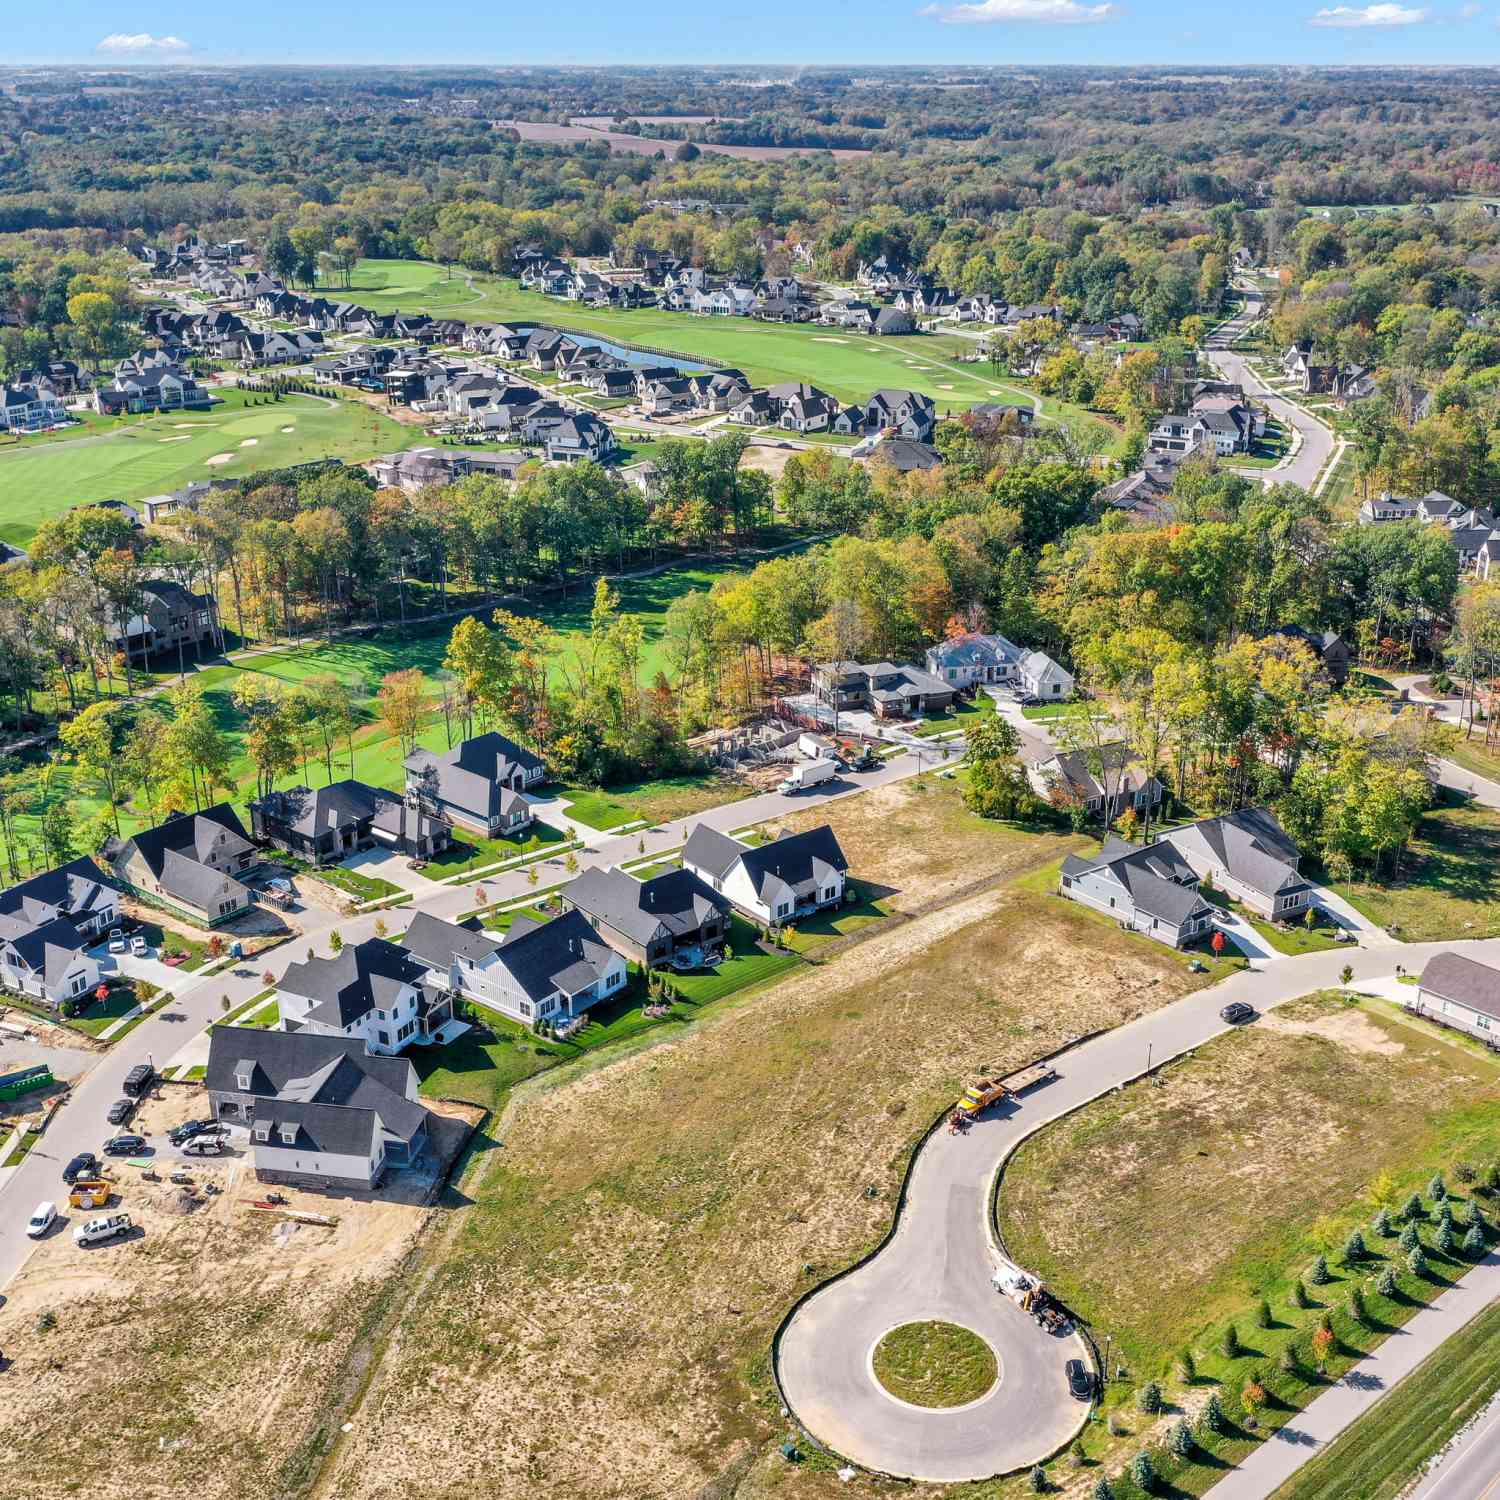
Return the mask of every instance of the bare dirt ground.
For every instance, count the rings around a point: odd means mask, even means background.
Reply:
[[[724,1008],[694,1032],[521,1089],[494,1132],[504,1147],[480,1154],[457,1196],[473,1202],[430,1242],[430,1275],[408,1305],[361,1407],[313,1493],[331,1500],[373,1500],[397,1491],[414,1500],[478,1493],[501,1500],[543,1493],[662,1499],[771,1493],[788,1467],[756,1456],[782,1426],[767,1369],[771,1332],[798,1293],[866,1249],[884,1230],[910,1147],[979,1060],[1015,1066],[1092,1027],[1116,1023],[1182,994],[1188,978],[1171,959],[1048,898],[996,888],[886,931],[784,984]],[[800,1469],[798,1494],[870,1493]]]
[[[739,467],[745,470],[756,470],[767,473],[774,480],[779,478],[796,450],[752,443],[742,455]]]

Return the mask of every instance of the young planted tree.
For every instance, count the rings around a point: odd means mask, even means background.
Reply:
[[[1233,1360],[1240,1358],[1243,1352],[1242,1346],[1235,1325],[1231,1323],[1224,1331],[1221,1342],[1221,1352],[1226,1359]]]
[[[1131,1461],[1129,1469],[1131,1481],[1142,1494],[1151,1495],[1156,1488],[1157,1476],[1154,1464],[1148,1452],[1143,1451],[1135,1455]]]
[[[1423,1202],[1419,1194],[1413,1192],[1402,1206],[1401,1217],[1410,1224],[1425,1217],[1425,1210]]]
[[[1142,1412],[1155,1415],[1163,1409],[1163,1394],[1160,1384],[1153,1380],[1142,1385],[1137,1392],[1136,1401],[1139,1408]]]
[[[1367,1249],[1362,1233],[1356,1229],[1351,1231],[1344,1244],[1341,1258],[1345,1264],[1355,1264],[1361,1261],[1366,1257]]]
[[[1331,1278],[1326,1258],[1323,1254],[1319,1253],[1312,1264],[1307,1276],[1307,1281],[1313,1285],[1320,1286],[1328,1284]]]
[[[1168,1442],[1169,1450],[1177,1457],[1186,1459],[1193,1453],[1195,1445],[1190,1427],[1186,1421],[1180,1419],[1169,1429]]]
[[[1199,1415],[1198,1426],[1199,1431],[1210,1436],[1219,1435],[1225,1430],[1227,1423],[1221,1400],[1217,1391],[1211,1391]]]
[[[1382,1206],[1377,1212],[1372,1222],[1372,1231],[1383,1238],[1389,1238],[1394,1233],[1394,1229],[1389,1210]]]

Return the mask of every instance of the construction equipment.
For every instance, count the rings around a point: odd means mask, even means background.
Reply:
[[[966,1089],[957,1106],[959,1112],[972,1118],[991,1105],[1002,1102],[1007,1098],[1021,1093],[1033,1086],[1056,1076],[1056,1071],[1052,1064],[1044,1061],[1034,1064],[1003,1077],[981,1077]]]
[[[112,1189],[110,1183],[102,1179],[94,1178],[76,1180],[69,1193],[69,1203],[71,1207],[85,1209],[96,1209],[106,1206],[110,1198]]]

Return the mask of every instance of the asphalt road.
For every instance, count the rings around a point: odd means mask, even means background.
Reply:
[[[1459,1438],[1427,1473],[1411,1493],[1410,1500],[1494,1500],[1500,1493],[1500,1397],[1497,1397],[1463,1436]]]
[[[1245,290],[1246,308],[1216,332],[1205,345],[1205,354],[1222,379],[1239,383],[1247,393],[1256,396],[1270,412],[1301,435],[1297,450],[1272,468],[1245,472],[1257,474],[1265,483],[1291,482],[1311,490],[1335,445],[1332,431],[1296,403],[1270,389],[1251,368],[1247,358],[1228,346],[1259,314],[1264,301],[1259,291]]]
[[[986,1478],[1039,1463],[1064,1444],[1087,1415],[1066,1390],[1063,1363],[1080,1352],[1077,1341],[1049,1338],[991,1287],[990,1278],[997,1264],[988,1211],[990,1184],[1006,1159],[1026,1137],[1062,1115],[1227,1030],[1218,1011],[1233,1000],[1245,1000],[1261,1011],[1322,987],[1336,986],[1346,963],[1357,980],[1388,976],[1398,961],[1415,970],[1436,952],[1453,950],[1500,961],[1500,939],[1460,943],[1409,944],[1277,958],[1094,1039],[1057,1058],[1057,1079],[1032,1090],[1015,1106],[979,1123],[966,1137],[938,1129],[918,1156],[898,1231],[875,1259],[810,1298],[786,1329],[774,1356],[782,1390],[791,1411],[817,1441],[858,1465],[911,1479],[953,1482]],[[954,1413],[905,1407],[893,1402],[875,1380],[868,1364],[871,1346],[894,1325],[940,1317],[971,1328],[992,1343],[1002,1376],[982,1405]]]

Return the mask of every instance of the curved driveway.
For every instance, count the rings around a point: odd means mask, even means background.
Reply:
[[[1254,394],[1271,412],[1300,435],[1294,451],[1277,464],[1257,473],[1264,483],[1291,482],[1311,491],[1334,448],[1335,438],[1330,428],[1295,402],[1272,390],[1252,369],[1247,358],[1229,346],[1262,313],[1264,300],[1259,291],[1243,288],[1246,299],[1245,309],[1213,332],[1205,346],[1205,354],[1222,379],[1240,384],[1247,394]]]
[[[1260,1010],[1337,983],[1346,963],[1358,981],[1389,976],[1398,960],[1412,970],[1440,951],[1453,951],[1500,962],[1500,939],[1332,951],[1268,961],[1079,1046],[1056,1059],[1058,1078],[977,1123],[966,1138],[939,1128],[916,1158],[901,1219],[891,1241],[872,1261],[813,1295],[788,1324],[775,1351],[776,1372],[787,1404],[809,1435],[837,1454],[870,1470],[937,1483],[982,1479],[1028,1467],[1058,1451],[1081,1425],[1087,1412],[1067,1391],[1063,1364],[1083,1352],[1079,1339],[1050,1337],[989,1284],[998,1260],[988,1213],[990,1184],[1007,1157],[1033,1131],[1227,1030],[1218,1011],[1232,1000],[1246,1000]],[[980,1403],[954,1412],[921,1410],[896,1403],[877,1385],[869,1368],[869,1350],[883,1333],[898,1323],[939,1317],[970,1327],[992,1342],[1001,1364],[1001,1380]]]

